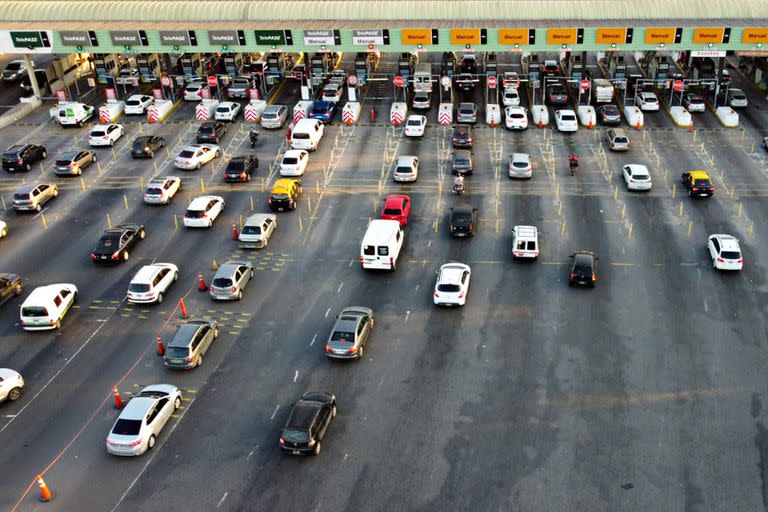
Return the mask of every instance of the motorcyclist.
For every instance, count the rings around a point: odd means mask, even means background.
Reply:
[[[259,131],[255,129],[251,129],[249,132],[249,138],[250,144],[252,148],[254,147],[258,140],[259,135]]]
[[[454,180],[454,191],[456,191],[463,190],[464,184],[464,179],[463,175],[459,174],[458,174]]]
[[[572,176],[575,172],[576,168],[578,168],[579,162],[579,158],[577,154],[575,153],[571,153],[568,157],[569,162],[569,166],[571,174]]]

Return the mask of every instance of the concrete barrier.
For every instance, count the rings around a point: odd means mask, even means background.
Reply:
[[[403,102],[393,102],[391,107],[390,114],[390,121],[393,125],[397,126],[404,123],[407,116],[407,103]]]
[[[256,99],[252,99],[245,107],[244,113],[244,117],[246,121],[253,122],[259,122],[264,111],[267,105],[266,100]]]
[[[591,129],[597,124],[596,112],[593,106],[582,105],[578,107],[578,114],[579,120],[582,125],[587,127]]]
[[[739,114],[730,107],[726,106],[722,106],[717,108],[715,112],[716,116],[723,126],[727,127],[732,128],[738,127],[739,123]]]
[[[544,105],[533,105],[531,109],[531,116],[533,123],[537,126],[547,126],[549,123],[549,115],[547,107]]]
[[[125,105],[124,101],[111,100],[99,108],[99,119],[101,123],[110,123],[115,121],[124,113]]]
[[[156,100],[153,106],[149,107],[147,111],[147,118],[150,123],[161,122],[165,120],[174,108],[174,102],[170,100]]]
[[[681,127],[688,128],[692,125],[692,120],[690,112],[684,107],[677,105],[679,106],[675,106],[669,107],[669,113],[673,120],[676,126]]]
[[[624,109],[624,113],[628,124],[632,127],[638,129],[642,128],[644,125],[644,117],[643,113],[639,107],[635,106],[626,106]]]
[[[17,104],[8,111],[1,115],[0,116],[0,128],[3,128],[17,122],[27,115],[29,114],[42,104],[41,100],[38,98],[32,98],[31,101]],[[55,115],[57,115],[58,107],[55,107]]]
[[[342,120],[344,124],[351,125],[357,122],[361,111],[361,104],[358,102],[349,102],[345,104],[342,113]]]
[[[486,104],[486,123],[492,126],[499,126],[501,123],[501,112],[499,104]]]
[[[440,125],[448,125],[452,124],[453,120],[453,105],[450,103],[440,103],[439,106],[438,117],[438,121]]]
[[[313,102],[309,100],[301,100],[294,106],[293,111],[293,117],[294,121],[305,118],[309,117],[313,104]]]
[[[218,100],[210,99],[204,99],[196,106],[195,113],[195,119],[199,121],[207,121],[213,119],[215,114],[215,111],[218,106],[220,102]]]

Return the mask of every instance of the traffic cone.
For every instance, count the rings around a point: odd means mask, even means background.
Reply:
[[[50,502],[53,498],[52,493],[43,479],[41,475],[37,475],[37,482],[39,486],[40,492],[40,501],[45,502]]]
[[[165,349],[160,336],[156,336],[157,350],[157,355],[162,357],[165,353]]]
[[[198,279],[199,291],[204,292],[202,291],[207,291],[207,287],[204,280],[203,276],[201,272],[199,272],[198,275]]]
[[[594,128],[593,119],[591,115],[589,121],[588,125],[588,129],[592,129]]]
[[[214,271],[218,270],[219,266],[215,259],[213,259],[212,268],[213,272]]]
[[[238,238],[238,233],[237,226],[234,222],[232,225],[232,238],[235,240],[239,239]]]
[[[114,402],[115,408],[120,409],[124,408],[124,404],[121,398],[120,394],[116,385],[114,387],[113,385]]]
[[[106,124],[107,122],[106,117],[102,116],[100,118],[100,123],[102,124]]]
[[[636,130],[640,130],[641,128],[640,120],[638,119],[636,123],[636,127],[635,125]]]
[[[693,132],[693,119],[689,125],[688,130],[689,132]]]
[[[538,127],[539,129],[543,128],[543,123],[541,118],[540,118],[538,123]]]
[[[371,108],[370,113],[370,122],[373,123],[375,122],[375,112],[373,108]]]
[[[179,301],[179,305],[181,310],[182,318],[186,319],[189,315],[183,298],[182,297]]]

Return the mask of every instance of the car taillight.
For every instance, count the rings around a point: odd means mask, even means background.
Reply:
[[[637,181],[631,178],[629,180],[630,183],[634,183]]]
[[[434,293],[434,297],[439,297],[439,294],[436,290]]]
[[[692,190],[695,191],[693,192],[698,191],[698,187],[693,187]]]
[[[393,257],[390,256],[390,267],[393,268],[394,268],[394,261]]]
[[[111,256],[111,259],[117,259],[119,255],[119,251],[114,252]]]
[[[569,277],[571,280],[574,279],[575,275],[572,271],[569,276]]]
[[[242,179],[245,179],[246,178],[246,174],[247,173],[243,172],[238,176]]]
[[[141,439],[139,439],[131,443],[129,443],[129,446],[132,447],[138,446],[141,442]]]
[[[360,256],[360,264],[363,265],[364,258],[362,257],[364,256]]]
[[[714,187],[709,187],[709,191],[714,191]]]
[[[357,347],[353,347],[347,350],[348,355],[349,354],[353,354],[357,352],[358,350],[358,348]]]
[[[187,362],[192,362],[193,358],[190,356],[183,359]]]
[[[234,285],[231,289],[232,292],[236,292],[237,291],[237,287],[235,286]]]
[[[108,134],[107,136],[102,137],[103,140],[108,140],[109,138]]]
[[[464,298],[465,294],[465,292],[463,291],[457,296],[460,298]]]
[[[596,281],[597,277],[597,276],[593,274],[591,277],[591,278],[593,282]]]
[[[91,256],[90,254],[91,259],[96,259],[97,257],[95,253],[91,253]]]
[[[279,444],[281,445],[285,445],[285,441],[283,437],[281,436],[279,439]]]
[[[469,228],[471,232],[472,231],[474,230],[474,225],[475,224],[471,223]]]
[[[52,320],[53,319],[49,320],[49,325],[52,326],[54,325],[54,321]]]
[[[270,204],[272,203],[272,199],[270,196],[268,199],[268,203]]]
[[[309,441],[308,445],[309,447],[313,447],[316,443],[316,441],[314,440],[310,440],[312,441]]]
[[[722,258],[719,257],[715,260],[718,262],[723,263],[725,260]]]
[[[77,164],[75,163],[70,163],[67,167],[71,168],[76,167]]]
[[[23,160],[22,159],[18,159],[18,161],[17,161],[19,165],[22,165],[23,164]]]
[[[737,263],[743,263],[743,258],[738,260],[737,259]]]

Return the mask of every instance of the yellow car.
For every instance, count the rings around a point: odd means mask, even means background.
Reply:
[[[283,211],[288,209],[293,210],[297,207],[299,198],[302,193],[301,180],[286,178],[281,178],[276,181],[272,189],[268,202],[272,211]]]
[[[706,171],[698,170],[693,170],[682,173],[681,177],[681,181],[683,185],[688,191],[688,196],[702,196],[709,197],[713,195],[715,189],[712,184],[709,176]]]

